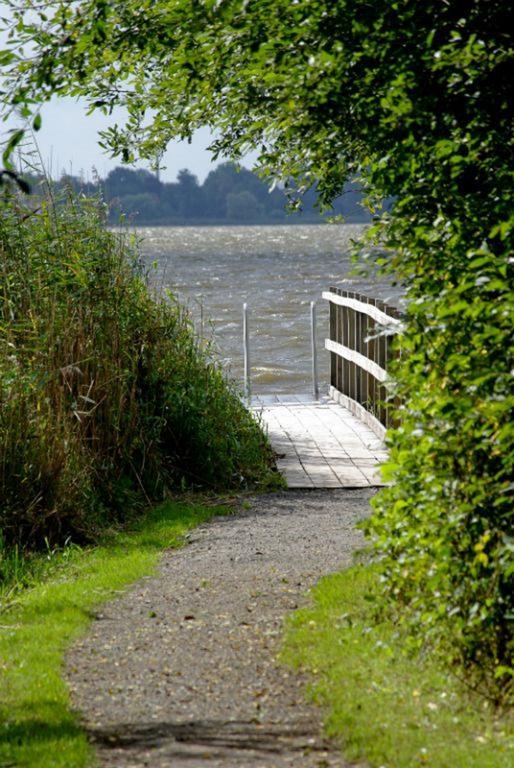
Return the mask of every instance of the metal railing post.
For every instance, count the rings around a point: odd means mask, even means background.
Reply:
[[[251,395],[251,379],[249,333],[249,312],[247,303],[243,303],[243,335],[244,357],[244,390],[246,398],[250,403]]]
[[[311,341],[312,363],[312,381],[314,399],[319,400],[318,372],[317,357],[316,334],[316,306],[314,301],[310,301],[311,321]]]

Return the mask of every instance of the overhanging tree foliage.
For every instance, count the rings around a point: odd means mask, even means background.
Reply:
[[[410,302],[396,386],[405,403],[401,427],[390,434],[392,486],[379,495],[370,527],[376,539],[388,591],[410,609],[405,613],[416,632],[448,652],[449,657],[477,670],[481,681],[492,691],[508,688],[512,673],[512,611],[513,406],[512,175],[512,131],[510,5],[506,0],[437,1],[399,0],[150,0],[50,2],[38,16],[27,2],[11,2],[17,21],[13,39],[27,46],[3,55],[4,70],[10,71],[7,101],[28,118],[40,101],[58,92],[86,96],[93,108],[108,111],[122,104],[130,115],[124,128],[114,127],[103,136],[104,145],[127,159],[156,156],[170,138],[190,136],[199,125],[209,125],[219,133],[213,148],[236,159],[249,149],[258,149],[263,173],[303,187],[316,182],[325,203],[339,193],[346,178],[359,175],[368,186],[371,201],[394,195],[394,211],[377,223],[369,235],[382,246],[381,266],[405,285]]]

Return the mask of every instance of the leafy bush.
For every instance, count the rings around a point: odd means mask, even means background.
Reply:
[[[64,205],[44,204],[40,213],[27,217],[12,206],[2,209],[0,217],[0,529],[6,544],[32,545],[63,540],[69,535],[88,537],[109,521],[126,517],[138,504],[160,498],[172,487],[240,488],[270,480],[271,453],[263,433],[207,351],[199,348],[188,316],[171,296],[159,302],[150,295],[136,252],[127,239],[106,231],[99,202],[70,200]]]
[[[474,670],[481,691],[500,698],[512,688],[514,581],[512,523],[514,483],[514,432],[512,383],[514,328],[514,292],[507,278],[508,264],[494,230],[488,243],[468,251],[454,280],[440,279],[428,293],[425,279],[418,281],[415,300],[412,288],[407,327],[401,341],[401,359],[395,366],[396,391],[404,400],[400,426],[388,435],[391,459],[386,471],[391,484],[374,499],[375,513],[369,525],[382,565],[386,588],[399,602],[400,614],[410,625],[417,644],[436,643],[444,648],[450,659]]]

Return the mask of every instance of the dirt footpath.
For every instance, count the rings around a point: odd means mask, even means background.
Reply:
[[[90,632],[68,655],[67,673],[73,700],[98,751],[101,766],[121,768],[148,766],[155,768],[325,768],[346,766],[336,748],[322,739],[319,710],[303,700],[304,681],[276,662],[284,616],[305,602],[305,592],[322,576],[351,563],[353,552],[363,541],[354,524],[368,514],[372,490],[357,490],[291,491],[255,498],[236,515],[217,518],[192,532],[186,548],[165,553],[157,576],[142,580],[122,598],[103,607]]]

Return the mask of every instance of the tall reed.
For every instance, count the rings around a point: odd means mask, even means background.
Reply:
[[[217,365],[197,342],[188,314],[171,296],[159,300],[151,295],[135,246],[126,235],[113,234],[104,227],[105,212],[99,201],[71,197],[57,205],[43,200],[39,212],[29,216],[13,202],[0,208],[0,530],[6,546],[34,547],[67,539],[89,539],[104,525],[132,514],[138,506],[163,497],[173,487],[240,488],[273,482],[271,451],[263,433]]]

